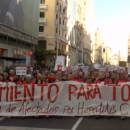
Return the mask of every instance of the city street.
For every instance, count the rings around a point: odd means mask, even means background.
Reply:
[[[73,118],[67,117],[60,118],[54,117],[49,118],[41,117],[37,118],[32,117],[23,119],[19,118],[0,118],[0,130],[129,130],[130,128],[130,118],[126,118],[125,120],[121,120],[119,117],[115,117],[110,119],[103,117],[99,119],[95,119],[94,117],[89,118],[85,117],[77,117]]]

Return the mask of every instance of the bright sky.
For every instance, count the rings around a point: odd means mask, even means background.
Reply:
[[[128,36],[130,32],[130,0],[94,0],[95,11],[97,27],[101,33],[102,38],[104,41],[106,46],[108,46],[113,49],[113,53],[117,53],[119,49],[121,51],[121,55],[127,58],[127,50],[128,40]]]

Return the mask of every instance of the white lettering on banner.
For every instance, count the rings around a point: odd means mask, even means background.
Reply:
[[[108,70],[110,71],[114,71],[117,70],[117,67],[113,65],[109,65],[111,66],[108,66]]]
[[[0,116],[26,116],[47,115],[51,115],[70,116],[74,116],[72,115],[79,116],[95,115],[122,116],[130,116],[130,82],[120,84],[117,88],[116,85],[89,85],[85,83],[73,82],[74,81],[69,81],[67,82],[61,82],[45,85],[25,85],[21,87],[19,87],[13,84],[4,84],[4,83],[0,85]]]
[[[27,71],[26,73],[26,67],[16,67],[16,75],[26,75]]]

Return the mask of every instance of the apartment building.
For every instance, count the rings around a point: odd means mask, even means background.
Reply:
[[[70,66],[74,65],[78,63],[82,63],[91,64],[91,48],[92,38],[91,33],[88,33],[89,31],[87,24],[89,10],[91,9],[91,1],[89,0],[40,0],[40,10],[39,17],[40,15],[39,22],[39,44],[44,44],[47,51],[47,56],[46,60],[48,66],[51,63],[55,64],[56,53],[58,48],[58,55],[64,55],[66,60],[66,66]]]
[[[93,63],[97,63],[102,65],[103,64],[102,51],[102,46],[103,42],[101,38],[101,35],[99,30],[98,28],[95,32],[95,37],[93,47]]]
[[[52,62],[53,66],[55,64],[56,54],[58,50],[58,55],[62,55],[66,57],[65,60],[67,66],[68,64],[70,54],[69,52],[68,35],[67,37],[68,30],[68,26],[67,28],[68,23],[69,15],[68,17],[67,11],[68,1],[66,0],[40,0],[39,22],[39,44],[43,44],[46,46],[44,46],[47,51],[46,61],[47,65],[50,65]]]

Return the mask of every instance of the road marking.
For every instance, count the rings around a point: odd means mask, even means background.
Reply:
[[[80,117],[71,130],[76,130],[76,129],[80,123],[83,119],[83,117]]]
[[[41,128],[37,128],[23,127],[12,127],[8,126],[10,127],[4,126],[0,126],[0,130],[64,130],[62,129],[55,129]]]
[[[5,119],[7,117],[1,117],[0,120],[1,121]]]

